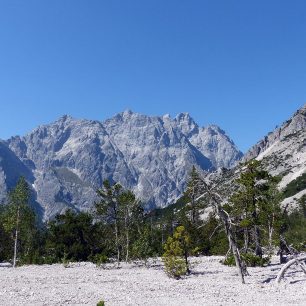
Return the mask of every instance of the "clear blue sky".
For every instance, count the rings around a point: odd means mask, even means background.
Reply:
[[[89,0],[55,0],[49,1],[35,0],[0,0],[0,138],[6,139],[12,135],[25,134],[38,125],[50,122],[65,114],[80,118],[103,120],[126,109],[150,115],[161,115],[168,113],[173,116],[180,112],[189,112],[200,125],[217,124],[227,132],[242,151],[246,150],[268,132],[287,118],[306,102],[306,0],[259,0],[253,1],[239,0]]]

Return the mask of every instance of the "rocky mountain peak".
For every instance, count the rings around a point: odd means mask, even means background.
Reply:
[[[226,136],[226,135],[225,131],[220,128],[219,126],[212,124],[210,125],[209,125],[206,127],[205,127],[209,133],[211,133],[213,135],[220,134]]]
[[[103,122],[73,118],[67,115],[61,117],[53,123],[40,126],[24,137],[14,137],[4,143],[8,151],[2,150],[0,152],[9,152],[13,156],[2,160],[9,160],[16,164],[16,169],[22,169],[23,173],[27,172],[27,177],[32,177],[31,183],[43,218],[47,219],[64,210],[68,207],[78,210],[90,209],[96,198],[95,190],[102,185],[103,180],[108,179],[119,182],[124,186],[134,190],[138,197],[146,204],[148,208],[163,207],[176,200],[183,192],[188,174],[192,166],[196,165],[201,171],[210,171],[222,166],[231,167],[241,157],[239,151],[220,128],[215,126],[200,129],[188,113],[179,114],[173,119],[169,116],[149,116],[126,110]],[[8,173],[10,168],[0,165],[0,185],[4,184],[5,190],[11,187],[4,177],[10,177]]]
[[[73,117],[69,115],[65,114],[59,118],[56,122],[64,122],[73,120]]]
[[[199,127],[198,126],[190,115],[189,113],[180,113],[175,117],[175,121],[182,131],[187,137],[189,137],[193,134],[198,132]]]
[[[121,113],[121,116],[124,118],[129,118],[135,113],[129,109],[127,109]]]

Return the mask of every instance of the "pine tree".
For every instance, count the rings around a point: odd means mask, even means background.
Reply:
[[[280,181],[280,178],[269,175],[265,186],[265,190],[263,190],[264,194],[262,198],[262,203],[261,208],[259,213],[260,221],[264,230],[267,234],[268,248],[271,254],[273,247],[273,242],[274,238],[277,238],[279,244],[280,236],[280,229],[284,221],[284,216],[280,204],[283,198],[283,194],[279,191],[277,186]]]
[[[4,213],[4,227],[7,232],[11,232],[13,237],[14,244],[13,253],[13,267],[16,267],[19,245],[21,245],[24,252],[23,255],[28,256],[31,251],[33,240],[35,225],[35,215],[33,211],[29,205],[30,193],[30,189],[24,177],[21,177],[18,181],[16,187],[10,192],[9,197],[9,203]]]
[[[203,195],[206,195],[209,205],[214,208],[218,217],[219,217],[223,224],[228,241],[231,252],[232,251],[237,269],[238,269],[238,273],[240,277],[243,284],[245,283],[244,276],[248,274],[246,267],[244,263],[241,258],[235,233],[234,223],[233,225],[232,219],[229,214],[222,205],[222,198],[220,194],[222,193],[222,187],[223,183],[222,180],[216,182],[209,185],[203,181],[203,185],[204,191]],[[225,172],[222,170],[222,174]]]
[[[190,202],[189,201],[191,215],[190,219],[193,225],[199,221],[199,210],[201,207],[201,202],[196,199],[203,193],[202,182],[202,180],[200,176],[195,167],[196,166],[193,166],[191,172],[190,172],[186,190],[184,195]]]
[[[118,183],[111,185],[109,181],[104,181],[102,188],[97,191],[97,192],[100,197],[100,201],[95,204],[97,216],[106,224],[113,228],[114,232],[114,237],[118,266],[121,259],[125,256],[125,260],[128,261],[130,256],[130,252],[133,236],[138,235],[134,233],[136,232],[140,233],[140,224],[143,219],[143,209],[140,202],[132,191],[126,190]]]
[[[262,257],[263,253],[262,248],[265,238],[268,242],[268,244],[270,251],[272,248],[272,242],[275,230],[279,225],[281,217],[281,211],[280,207],[281,195],[277,188],[279,178],[271,176],[268,172],[262,169],[261,161],[253,160],[243,165],[242,172],[239,178],[236,182],[240,185],[240,189],[230,197],[230,201],[232,204],[233,213],[239,220],[239,224],[244,234],[244,252],[247,253],[253,241],[255,246],[254,251],[256,256]]]
[[[75,212],[71,210],[67,210],[64,214],[57,214],[54,219],[48,223],[46,242],[46,249],[50,261],[64,261],[62,260],[84,261],[88,260],[89,256],[93,254],[102,247],[97,244],[97,224],[93,224],[93,218],[89,213],[83,212]]]
[[[231,199],[232,203],[236,204],[236,208],[240,207],[242,214],[242,223],[247,229],[252,228],[252,234],[255,245],[255,252],[256,256],[262,257],[263,253],[262,249],[260,225],[259,212],[262,206],[264,193],[263,192],[264,185],[265,181],[268,177],[268,173],[260,169],[260,162],[256,160],[252,160],[244,165],[243,171],[237,181],[241,188]],[[246,236],[249,232],[245,230],[245,249],[247,252],[248,246],[248,242],[249,236]]]
[[[136,227],[139,232],[139,223],[143,217],[143,210],[141,206],[140,201],[138,200],[133,192],[129,190],[124,190],[119,198],[119,215],[123,214],[122,215],[123,221],[123,225],[125,237],[125,259],[128,263],[130,250],[131,240],[131,233],[132,227]]]
[[[117,256],[117,263],[119,267],[121,256],[121,244],[119,239],[120,237],[120,206],[119,208],[120,202],[120,197],[122,196],[123,190],[122,186],[117,183],[111,184],[107,179],[103,183],[103,187],[97,190],[97,193],[100,198],[99,202],[95,203],[96,213],[97,216],[103,219],[103,221],[109,223],[113,226],[114,230],[115,245]]]
[[[172,277],[179,278],[183,275],[189,274],[190,272],[188,257],[190,253],[190,237],[183,226],[178,226],[175,230],[173,236],[168,238],[164,246],[165,252],[162,258],[164,262],[165,266],[166,273]]]

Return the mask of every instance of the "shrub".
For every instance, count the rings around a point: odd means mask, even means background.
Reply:
[[[90,256],[90,261],[94,263],[98,266],[100,266],[104,264],[109,262],[109,258],[104,254],[95,254],[94,256]]]
[[[170,236],[164,246],[165,252],[162,257],[165,267],[165,271],[170,277],[179,278],[183,275],[189,274],[188,257],[189,250],[190,244],[190,238],[185,230],[184,226],[180,226],[175,229],[175,231],[172,238]]]
[[[244,253],[246,254],[241,254],[241,258],[245,263],[248,267],[264,266],[269,264],[270,262],[270,257],[260,257],[250,253]],[[235,260],[233,255],[229,256],[222,262],[224,265],[233,266],[235,265]]]
[[[62,259],[62,263],[65,268],[68,268],[69,266],[69,260],[67,256],[67,254],[68,253],[64,252],[64,255]]]
[[[149,258],[152,257],[156,256],[150,242],[152,239],[149,228],[145,228],[142,232],[138,239],[133,243],[131,248],[130,257],[134,260],[142,260],[145,264],[146,265]]]
[[[105,306],[105,302],[102,300],[98,302],[97,305],[98,306]]]
[[[163,260],[165,267],[165,271],[168,276],[173,277],[177,279],[179,279],[182,275],[186,275],[187,273],[187,266],[183,258],[179,256],[176,256],[173,255],[169,256],[163,256]]]

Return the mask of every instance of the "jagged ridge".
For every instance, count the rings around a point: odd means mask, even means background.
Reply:
[[[167,115],[160,117],[152,117],[131,112],[125,111],[103,122],[88,120],[79,120],[65,115],[53,123],[39,127],[24,137],[14,137],[2,144],[7,148],[23,166],[26,170],[20,172],[26,172],[32,185],[36,200],[42,208],[42,218],[47,219],[64,210],[68,207],[79,210],[90,209],[95,199],[95,189],[102,185],[104,178],[119,182],[127,188],[132,188],[141,199],[146,203],[148,208],[163,207],[172,202],[180,196],[185,186],[186,179],[192,165],[196,165],[201,171],[211,171],[220,167],[232,167],[243,155],[225,133],[218,126],[199,127],[187,113],[177,115],[174,119]],[[9,173],[1,166],[0,184],[3,192],[12,187],[13,182],[8,182]]]

